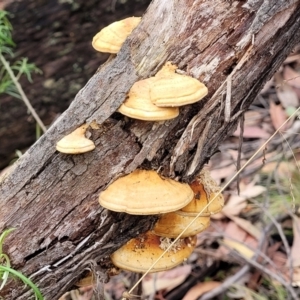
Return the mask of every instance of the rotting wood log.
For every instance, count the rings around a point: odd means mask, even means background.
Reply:
[[[46,299],[56,299],[69,289],[90,263],[105,264],[109,261],[108,256],[129,239],[150,228],[156,216],[138,216],[109,212],[98,205],[98,194],[114,179],[139,167],[157,169],[165,176],[176,177],[188,183],[215,152],[222,141],[235,129],[240,116],[247,108],[267,80],[272,76],[300,38],[300,1],[257,0],[241,1],[165,1],[153,0],[140,24],[124,44],[119,54],[104,64],[77,95],[69,108],[33,146],[24,154],[0,185],[0,231],[6,228],[17,228],[6,240],[4,250],[10,257],[14,267],[28,276],[40,287]],[[209,95],[201,102],[181,108],[180,117],[166,122],[146,122],[128,119],[115,112],[125,98],[127,92],[136,80],[154,75],[166,61],[172,61],[182,70],[204,82],[209,90]],[[55,142],[83,123],[94,121],[101,125],[99,129],[91,130],[92,138],[97,148],[89,153],[73,156],[60,154],[55,151]],[[32,295],[20,282],[11,282],[0,294],[6,299],[31,299]],[[231,87],[229,115],[224,113],[227,87]]]

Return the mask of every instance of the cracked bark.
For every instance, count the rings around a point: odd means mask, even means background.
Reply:
[[[70,288],[91,261],[106,265],[109,261],[108,256],[129,239],[151,228],[156,216],[133,216],[110,212],[100,207],[97,200],[99,193],[114,179],[139,167],[157,169],[165,176],[178,177],[188,183],[217,150],[219,145],[236,127],[240,115],[246,110],[266,81],[272,76],[300,38],[300,1],[281,2],[283,7],[269,9],[268,19],[255,18],[268,3],[274,6],[272,1],[258,1],[248,9],[245,5],[248,1],[162,1],[154,0],[149,7],[141,23],[125,43],[119,54],[104,64],[77,95],[69,108],[27,152],[15,165],[0,186],[0,230],[13,227],[17,228],[6,240],[4,250],[10,257],[14,267],[28,276],[40,287],[46,299],[57,299]],[[180,116],[173,120],[158,123],[130,120],[114,112],[124,100],[127,92],[135,81],[153,75],[169,59],[180,68],[208,85],[209,95],[199,103],[181,108]],[[97,149],[89,153],[73,156],[60,154],[55,151],[55,142],[83,123],[94,121],[101,125],[99,130],[90,130]],[[32,299],[32,295],[21,283],[15,281],[7,285],[0,295],[6,299]],[[230,119],[227,123],[224,117],[224,102],[228,76],[232,84]],[[243,38],[252,33],[251,28],[255,28],[254,46]]]

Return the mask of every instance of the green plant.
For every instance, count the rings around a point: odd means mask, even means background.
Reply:
[[[0,93],[6,93],[12,96],[23,100],[28,109],[40,127],[45,133],[46,129],[45,126],[35,111],[19,83],[19,79],[24,74],[31,83],[32,79],[31,75],[33,72],[38,73],[42,72],[34,64],[28,63],[28,58],[23,58],[15,62],[11,65],[9,61],[7,60],[7,56],[13,57],[14,55],[12,49],[14,45],[11,34],[12,28],[11,24],[7,18],[8,14],[6,11],[0,10],[0,61],[3,65],[0,65]]]
[[[2,247],[5,239],[7,235],[16,229],[12,228],[4,231],[0,236],[0,291],[4,287],[9,277],[10,276],[21,279],[22,281],[32,289],[35,295],[36,299],[42,300],[44,299],[40,291],[36,285],[28,278],[18,271],[11,268],[10,260],[7,254],[3,253]]]

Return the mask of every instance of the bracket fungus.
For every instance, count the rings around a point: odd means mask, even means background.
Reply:
[[[122,269],[139,273],[145,273],[160,256],[172,241],[167,238],[160,237],[149,231],[136,238],[132,239],[111,255],[111,259],[114,265]],[[179,239],[171,249],[165,253],[161,259],[154,265],[150,272],[158,272],[170,269],[180,264],[191,254],[195,247],[196,243],[196,237],[192,236],[184,239]]]
[[[87,129],[89,126],[88,124],[84,124],[71,133],[59,140],[56,145],[56,150],[62,153],[71,154],[79,154],[91,151],[96,148],[94,142],[85,137],[85,133]]]
[[[94,36],[92,43],[93,48],[98,51],[102,52],[111,53],[118,53],[123,44],[126,39],[137,26],[140,22],[141,18],[139,17],[130,17],[128,18],[114,22],[103,29]]]
[[[185,216],[181,215],[176,212],[171,212],[162,215],[159,220],[155,224],[153,230],[156,235],[172,238],[176,238],[184,229],[185,231],[181,236],[182,238],[195,235],[201,232],[207,228],[210,224],[210,216],[204,217],[198,217],[187,229],[187,227],[191,222],[194,218],[193,216]]]
[[[192,201],[187,205],[179,210],[178,214],[189,216],[196,216],[199,212],[203,210],[200,216],[209,216],[217,213],[221,211],[224,205],[224,198],[222,194],[219,194],[214,200],[214,197],[220,192],[220,187],[216,183],[211,177],[208,170],[203,169],[193,182],[190,185],[195,195]],[[208,206],[205,208],[203,207]]]
[[[162,107],[175,107],[193,103],[198,101],[207,95],[208,91],[207,87],[202,83],[198,80],[190,76],[175,73],[177,66],[167,62],[159,72],[155,76],[156,79],[151,86],[150,90],[150,94],[152,102],[157,106]]]
[[[153,104],[150,98],[150,87],[154,80],[156,79],[152,78],[148,78],[134,83],[129,92],[127,98],[117,111],[129,117],[142,120],[153,121],[161,121],[171,119],[177,117],[179,113],[179,108],[165,108],[159,107]]]
[[[188,204],[194,198],[194,193],[188,184],[181,183],[171,179],[161,177],[155,170],[135,170],[134,172],[118,179],[110,185],[107,189],[100,193],[99,202],[102,206],[110,210],[121,212],[125,212],[129,214],[144,215],[159,214],[178,210]]]

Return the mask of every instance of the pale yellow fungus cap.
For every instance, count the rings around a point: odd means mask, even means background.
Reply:
[[[151,102],[150,95],[150,85],[156,80],[153,78],[149,78],[137,82],[132,86],[125,101],[118,110],[121,113],[129,117],[142,120],[153,121],[161,121],[171,119],[177,117],[179,113],[179,108],[164,108],[158,107]]]
[[[187,227],[191,222],[194,218],[193,216],[185,216],[181,215],[176,212],[171,212],[162,215],[155,225],[153,229],[154,233],[161,236],[172,238],[176,238],[182,232],[186,229],[182,236],[182,238],[194,235],[206,229],[210,224],[210,216],[204,217],[198,217],[187,229]]]
[[[211,177],[208,171],[204,169],[200,173],[196,178],[190,185],[195,195],[193,199],[189,204],[178,211],[178,214],[190,216],[196,216],[202,210],[201,216],[209,216],[217,213],[221,211],[224,205],[224,198],[222,194],[218,194],[220,188],[216,183]],[[209,202],[209,204],[204,210],[204,208]],[[218,196],[213,200],[213,199],[217,194]]]
[[[131,240],[111,255],[111,259],[115,266],[125,270],[140,273],[145,273],[171,243],[171,239],[157,236],[150,231],[144,234],[143,234],[136,238]],[[158,272],[170,269],[180,264],[189,257],[196,245],[196,237],[195,236],[177,240],[179,241],[168,251],[163,256],[149,272]]]
[[[130,17],[119,21],[117,21],[111,24],[104,28],[98,33],[93,37],[92,45],[95,50],[102,52],[111,53],[115,53],[119,52],[119,51],[127,37],[130,35],[133,30],[139,23],[141,19],[140,17]]]
[[[89,125],[85,124],[78,128],[70,134],[64,137],[59,141],[57,142],[56,147],[57,151],[68,154],[78,154],[87,152],[91,151],[96,148],[94,142],[85,137],[85,133]]]
[[[177,66],[173,65],[168,61],[164,66],[155,76],[156,79],[151,86],[150,90],[150,94],[151,100],[154,104],[160,107],[175,107],[193,103],[198,101],[207,95],[208,91],[207,87],[197,79],[191,77],[186,75],[182,75],[175,73]]]
[[[121,212],[125,212],[129,214],[144,215],[159,214],[178,210],[188,204],[193,199],[194,193],[188,184],[181,183],[171,179],[161,177],[156,171],[150,170],[135,170],[134,172],[118,179],[114,182],[104,191],[100,193],[99,202],[102,206],[110,210]]]

